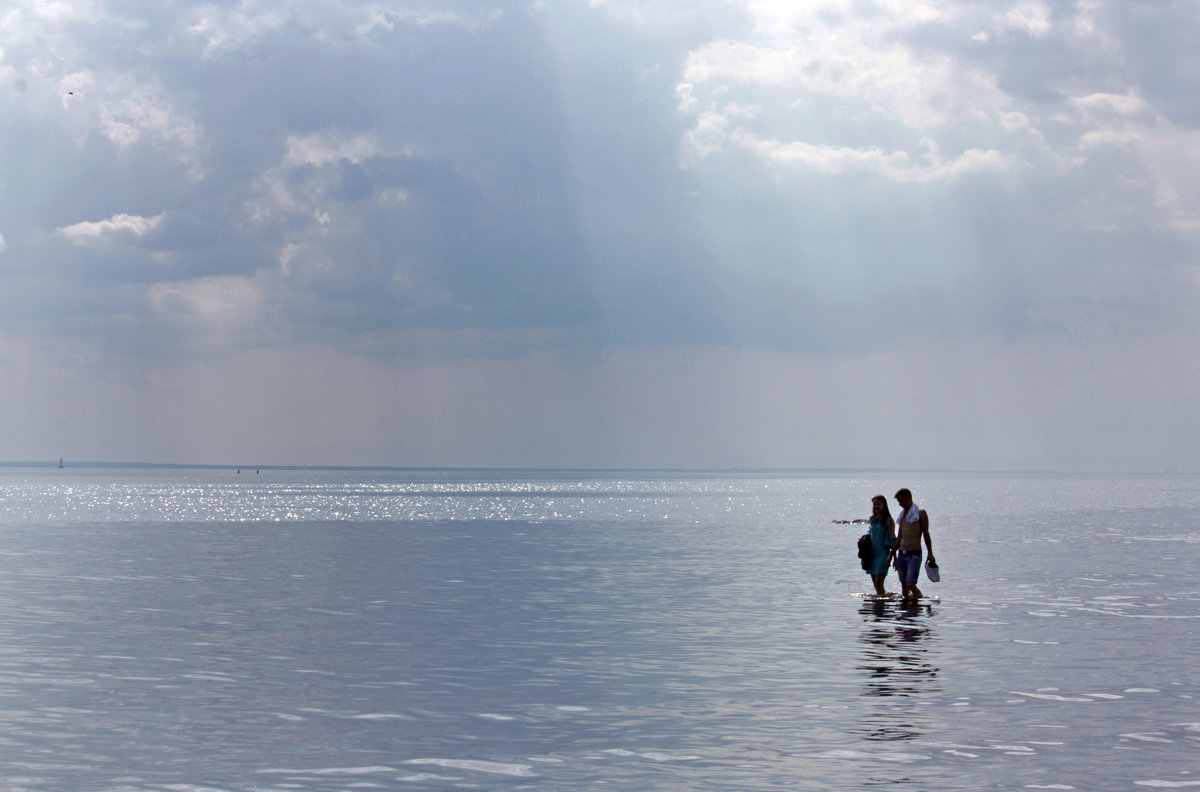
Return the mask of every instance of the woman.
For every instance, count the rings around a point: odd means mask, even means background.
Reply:
[[[878,495],[872,498],[872,515],[870,521],[870,532],[873,554],[873,563],[867,572],[871,577],[877,596],[887,596],[884,585],[888,569],[891,549],[895,542],[895,523],[889,511],[887,500],[884,496]]]

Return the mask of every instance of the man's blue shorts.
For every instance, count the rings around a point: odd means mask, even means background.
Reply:
[[[907,582],[916,583],[918,579],[921,567],[922,557],[922,553],[918,551],[914,553],[898,552],[896,558],[896,566],[900,581],[903,583]]]

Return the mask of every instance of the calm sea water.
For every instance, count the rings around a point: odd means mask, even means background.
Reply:
[[[601,475],[594,474],[67,471],[0,471],[0,788],[7,790],[833,790],[884,787],[927,790],[1126,790],[1200,787],[1200,584],[1195,573],[1200,529],[1200,477]],[[929,515],[943,582],[922,584],[936,598],[913,606],[862,601],[871,586],[854,553],[860,527],[832,521],[867,516],[871,495],[909,485]]]

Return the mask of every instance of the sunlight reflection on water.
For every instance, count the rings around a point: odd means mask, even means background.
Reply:
[[[868,477],[594,476],[292,474],[239,479],[223,473],[8,473],[0,479],[0,787],[16,790],[266,790],[514,788],[826,789],[892,785],[917,789],[1010,788],[1122,789],[1189,784],[1197,745],[1196,588],[1187,571],[1200,492],[1195,479],[1073,479],[1027,477],[909,477],[929,512],[945,577],[920,605],[861,601],[868,583],[853,557],[856,528],[831,521],[860,516],[872,493],[894,489]]]

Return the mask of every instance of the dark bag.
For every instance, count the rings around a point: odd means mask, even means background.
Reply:
[[[861,561],[862,570],[871,570],[874,560],[874,553],[870,533],[861,536],[858,541],[858,555]]]

